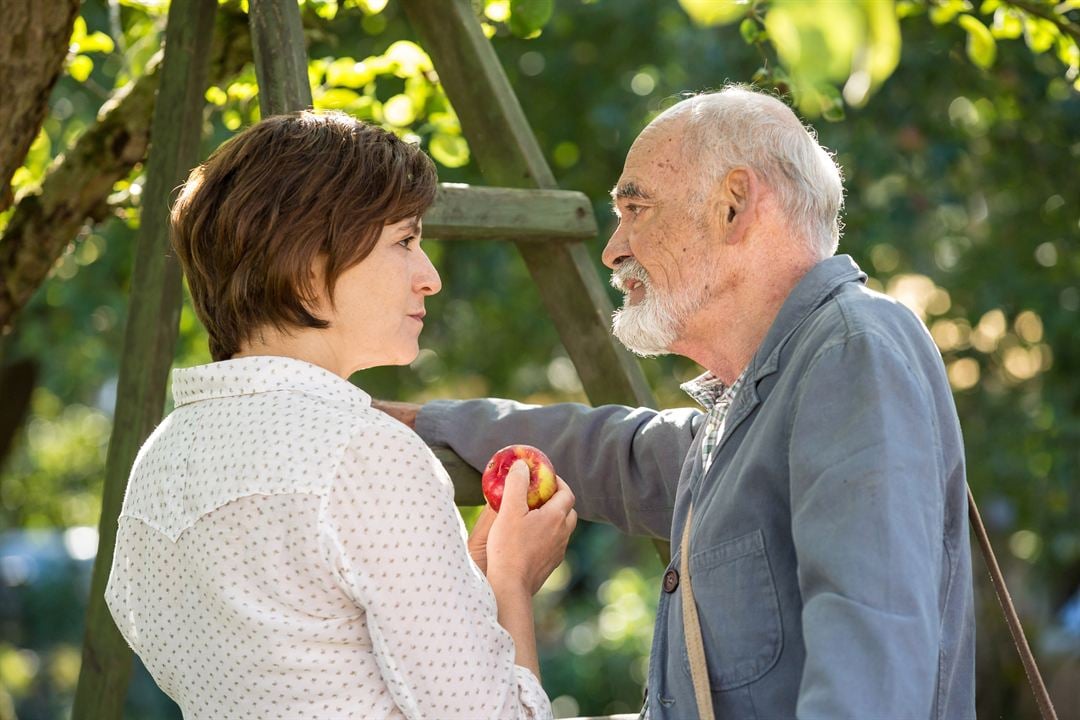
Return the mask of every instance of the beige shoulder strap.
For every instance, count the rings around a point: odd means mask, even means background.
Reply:
[[[714,714],[705,655],[699,620],[693,595],[689,565],[689,538],[693,507],[691,502],[680,543],[680,578],[684,633],[699,716],[701,720],[714,720]]]

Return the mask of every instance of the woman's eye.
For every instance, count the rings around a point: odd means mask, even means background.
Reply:
[[[415,240],[415,236],[410,236],[400,240],[397,244],[407,249],[408,249],[411,243]]]

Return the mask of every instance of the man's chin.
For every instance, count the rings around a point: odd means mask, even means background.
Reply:
[[[638,316],[640,312],[636,307],[625,307],[615,313],[613,320],[613,335],[631,352],[641,357],[653,357],[670,354],[670,342],[657,328],[648,325]]]
[[[651,358],[671,354],[671,350],[662,350],[653,348],[641,347],[628,344],[620,340],[625,348],[637,356],[643,358]]]

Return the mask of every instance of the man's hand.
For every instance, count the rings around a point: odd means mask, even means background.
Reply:
[[[372,399],[372,407],[385,413],[396,419],[415,431],[416,419],[421,406],[420,404],[408,403]]]

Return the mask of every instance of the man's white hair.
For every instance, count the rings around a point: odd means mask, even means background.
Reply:
[[[736,167],[752,168],[773,191],[794,226],[803,229],[812,250],[821,260],[836,253],[841,230],[840,215],[843,205],[842,172],[829,152],[818,143],[815,131],[801,123],[789,107],[775,97],[742,85],[730,85],[719,91],[692,96],[667,109],[654,123],[685,115],[686,121],[683,149],[687,159],[701,170],[702,194]]]

